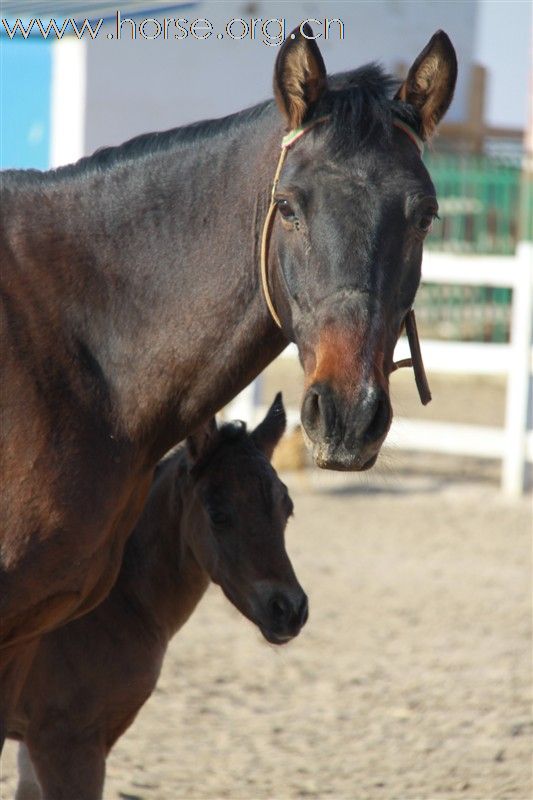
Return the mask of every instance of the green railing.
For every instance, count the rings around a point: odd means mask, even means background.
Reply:
[[[469,341],[508,342],[509,338],[511,311],[511,291],[503,288],[473,287],[454,285],[429,285],[422,285],[418,293],[416,302],[417,322],[423,338]]]
[[[520,206],[520,164],[515,160],[469,155],[431,154],[425,160],[438,193],[441,220],[436,223],[427,243],[427,248],[465,253],[513,254],[519,234]]]
[[[459,253],[486,254],[513,254],[518,240],[520,220],[520,185],[521,175],[519,159],[505,159],[471,155],[429,154],[425,160],[436,188],[439,200],[440,220],[436,221],[426,243],[428,249]],[[482,287],[426,285],[421,287],[417,300],[417,315],[422,332],[426,337],[499,342],[507,341],[509,337],[511,290]]]

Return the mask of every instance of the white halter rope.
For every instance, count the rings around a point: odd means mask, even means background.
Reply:
[[[281,172],[284,164],[288,149],[306,133],[316,125],[325,121],[328,117],[322,117],[312,122],[308,125],[294,129],[285,135],[282,140],[280,157],[278,162],[273,181],[271,192],[270,205],[265,220],[262,233],[261,248],[261,258],[260,262],[262,287],[267,306],[274,321],[279,328],[283,327],[272,301],[268,284],[268,253],[270,236],[277,206],[275,199],[275,195]]]
[[[261,243],[260,264],[261,280],[264,297],[271,316],[277,327],[282,328],[282,324],[273,304],[268,283],[268,258],[270,237],[277,207],[275,194],[288,149],[306,133],[318,124],[325,121],[329,118],[324,116],[306,125],[292,130],[283,137],[281,145],[281,153],[279,158],[272,185],[270,203],[263,227]],[[410,309],[405,318],[405,326],[411,353],[411,358],[401,360],[393,364],[393,371],[399,368],[412,366],[415,374],[415,380],[422,405],[426,405],[432,398],[423,363],[416,323],[414,310]],[[424,150],[424,145],[422,140],[411,127],[396,117],[392,124],[404,132],[416,146],[421,156]]]

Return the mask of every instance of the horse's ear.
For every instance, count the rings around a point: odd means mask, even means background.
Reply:
[[[276,60],[274,72],[274,93],[278,107],[287,120],[289,129],[294,129],[301,125],[326,88],[326,70],[321,54],[314,40],[311,26],[306,23],[294,29],[282,45]]]
[[[408,103],[413,106],[419,111],[422,123],[421,131],[423,140],[430,138],[438,124],[446,112],[453,97],[457,75],[457,62],[455,50],[447,34],[440,29],[434,34],[429,42],[410,68],[407,78],[399,90],[395,99]]]
[[[262,422],[258,425],[250,436],[256,445],[270,460],[272,457],[274,449],[279,442],[285,431],[286,425],[286,415],[283,403],[281,391],[276,396],[271,406]]]
[[[194,432],[187,437],[186,442],[187,452],[189,465],[192,466],[198,462],[201,457],[205,455],[211,446],[218,431],[217,424],[214,416],[205,424],[196,429]]]

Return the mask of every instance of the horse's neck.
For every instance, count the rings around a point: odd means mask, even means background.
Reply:
[[[187,543],[182,520],[184,506],[180,478],[175,476],[179,457],[172,459],[162,467],[162,473],[156,477],[145,508],[126,546],[122,566],[112,596],[119,597],[122,604],[125,598],[129,607],[137,610],[149,626],[163,632],[167,640],[183,625],[194,610],[210,582],[208,574],[199,564]]]
[[[150,452],[150,458],[160,457],[168,448],[230,400],[280,352],[285,341],[270,319],[260,290],[259,269],[260,232],[268,202],[269,183],[276,163],[277,125],[271,112],[266,118],[268,147],[259,122],[203,142],[184,144],[178,140],[174,149],[115,163],[108,169],[96,170],[86,179],[88,189],[80,194],[86,229],[73,252],[86,260],[80,264],[87,286],[73,314],[73,324],[80,327],[76,334],[108,381],[117,431]],[[87,257],[92,271],[87,279]]]

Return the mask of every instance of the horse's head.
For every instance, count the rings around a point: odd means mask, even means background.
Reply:
[[[278,395],[264,420],[252,433],[248,433],[243,423],[224,425],[219,431],[214,422],[187,439],[192,484],[184,525],[188,542],[200,564],[236,607],[258,626],[267,640],[275,644],[282,644],[297,635],[307,619],[308,609],[307,598],[297,580],[285,549],[284,533],[288,518],[292,513],[292,504],[286,488],[271,465],[270,457],[285,428],[286,421],[281,396]]]
[[[393,351],[420,282],[423,241],[438,210],[435,190],[420,155],[421,143],[429,138],[452,100],[457,70],[455,52],[445,32],[436,33],[411,67],[405,82],[394,92],[394,81],[374,65],[328,79],[318,47],[297,29],[284,43],[277,58],[274,81],[275,96],[289,131],[298,131],[289,145],[273,198],[277,211],[271,222],[266,260],[270,295],[285,334],[297,343],[306,378],[301,418],[319,467],[363,471],[373,465],[391,424],[392,412],[389,394],[389,376],[393,368]],[[300,127],[306,131],[296,139]]]

